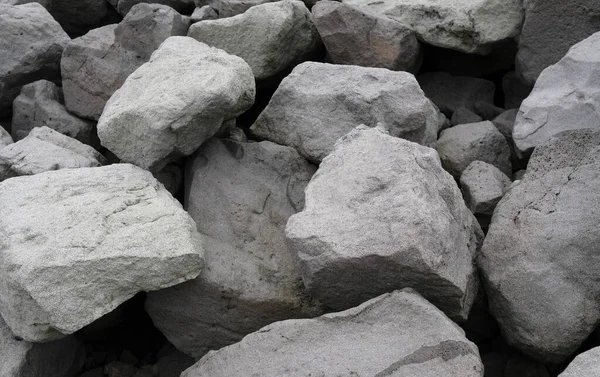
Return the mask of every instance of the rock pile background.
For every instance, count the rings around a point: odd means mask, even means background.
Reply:
[[[0,0],[0,377],[401,376],[518,377],[600,377],[600,230],[600,5],[596,1],[514,0],[281,0]]]

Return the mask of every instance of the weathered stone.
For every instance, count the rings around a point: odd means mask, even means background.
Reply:
[[[272,2],[275,0],[213,0],[209,2],[211,6],[216,12],[219,16],[219,18],[226,18],[235,16],[243,13],[252,7],[263,4]]]
[[[236,16],[215,20],[209,20],[194,24],[189,28],[188,36],[214,47],[222,49],[229,53],[243,58],[250,66],[254,75],[257,80],[267,79],[306,60],[313,55],[321,45],[319,34],[312,20],[311,13],[301,1],[295,0],[284,0],[265,4],[253,7],[244,13]]]
[[[186,369],[192,366],[196,362],[193,358],[173,348],[169,353],[159,358],[156,367],[158,371],[158,377],[180,377],[181,373]]]
[[[306,208],[289,219],[286,230],[289,248],[299,257],[303,280],[311,295],[333,309],[346,309],[382,293],[411,286],[453,319],[465,321],[477,292],[478,284],[473,260],[482,238],[482,233],[473,216],[465,205],[460,192],[452,177],[443,170],[435,150],[404,140],[387,135],[378,129],[361,126],[338,141],[332,154],[325,158],[306,189]]]
[[[43,6],[37,3],[14,5],[0,4],[0,118],[4,117],[10,113],[13,101],[18,95],[23,85],[43,78],[51,80],[56,80],[60,78],[60,60],[63,49],[70,39],[64,31]]]
[[[519,109],[510,109],[505,111],[492,120],[493,123],[496,127],[509,143],[512,146],[512,134],[518,110]]]
[[[99,142],[97,138],[95,127],[95,123],[81,119],[68,112],[63,103],[63,98],[62,89],[51,82],[46,80],[40,80],[23,87],[20,94],[13,103],[12,135],[15,141],[21,140],[27,136],[33,128],[45,126],[63,134],[76,139],[83,143],[94,146],[98,146]]]
[[[577,0],[566,2],[558,0],[528,0],[523,2],[525,17],[519,40],[519,49],[516,58],[516,65],[517,71],[527,84],[533,86],[541,72],[549,66],[556,63],[566,54],[570,47],[600,30],[600,3],[594,0]]]
[[[70,42],[65,49],[61,63],[65,104],[68,110],[81,117],[94,120],[98,120],[108,100],[115,91],[122,86],[126,78],[150,58],[151,53],[167,38],[174,35],[185,35],[190,22],[172,9],[164,5],[142,3],[134,7],[119,25],[110,25],[93,30],[87,34]]]
[[[331,151],[337,140],[361,123],[374,128],[380,121],[387,127],[391,135],[404,138],[425,145],[433,144],[437,138],[437,134],[445,119],[423,93],[413,75],[405,72],[395,72],[385,69],[307,62],[298,66],[280,84],[268,105],[250,129],[258,137],[296,148],[301,155],[313,162],[319,162]]]
[[[197,358],[203,355],[210,349],[216,349],[237,342],[245,335],[273,322],[284,319],[319,315],[322,311],[306,296],[295,258],[286,248],[284,230],[289,217],[302,209],[304,202],[304,189],[315,170],[294,149],[269,142],[243,143],[230,140],[210,139],[187,165],[185,202],[187,210],[197,223],[198,230],[206,236],[206,269],[193,281],[148,295],[146,308],[155,324],[177,348]]]
[[[13,143],[14,142],[9,132],[7,131],[2,127],[0,127],[0,149],[1,149],[8,145]]]
[[[586,128],[600,128],[600,116],[596,109],[600,107],[599,76],[600,78],[600,31],[572,47],[562,60],[554,65],[545,69],[539,77],[531,94],[523,101],[517,116],[513,132],[513,139],[518,150],[523,154],[531,152],[534,148],[554,135],[563,131]]]
[[[558,377],[600,377],[600,363],[597,362],[600,358],[600,347],[596,347],[578,355]]]
[[[511,180],[506,175],[493,165],[480,161],[474,161],[465,169],[460,177],[460,182],[463,195],[467,206],[474,214],[487,215],[491,216],[497,204],[504,195],[506,191],[511,184]]]
[[[455,110],[452,115],[450,122],[451,125],[466,124],[471,123],[475,123],[483,121],[483,119],[472,111],[466,108],[462,107]]]
[[[220,376],[235,377],[255,375],[264,377],[337,376],[444,376],[483,377],[483,369],[477,347],[464,337],[464,332],[442,313],[412,290],[403,290],[385,294],[343,312],[327,314],[315,319],[291,320],[274,323],[246,337],[239,343],[208,354],[197,363],[183,373],[181,377]]]
[[[492,120],[501,114],[506,110],[496,106],[489,102],[479,100],[474,102],[474,109],[475,113],[482,117],[484,121],[485,120]]]
[[[445,169],[458,179],[467,166],[474,161],[480,161],[488,163],[496,167],[509,177],[512,176],[512,168],[510,158],[510,146],[504,137],[490,120],[482,122],[458,125],[442,131],[436,147],[443,165]]]
[[[493,82],[483,79],[465,76],[453,76],[444,72],[428,72],[417,77],[419,83],[426,96],[434,102],[443,113],[451,114],[460,108],[465,108],[475,112],[475,102],[482,100],[492,104],[494,100],[495,85]]]
[[[244,60],[218,49],[210,47],[189,37],[172,37],[167,39],[146,63],[129,76],[123,85],[109,100],[98,124],[98,135],[103,145],[125,162],[130,162],[147,169],[158,171],[178,157],[190,155],[206,140],[215,134],[226,120],[234,118],[249,108],[254,103],[255,83],[250,67]]]
[[[387,17],[335,1],[318,1],[312,9],[315,24],[326,48],[332,62],[336,64],[359,65],[359,66],[387,68],[393,70],[399,70],[417,72],[421,64],[422,57],[421,46],[417,39],[415,34],[407,25]]]
[[[428,44],[469,53],[489,53],[491,49],[490,45],[513,37],[519,34],[523,18],[521,0],[385,0],[374,2],[370,0],[342,0],[347,4],[369,8],[370,10],[397,20],[411,26],[415,31],[421,40]]]
[[[597,298],[599,290],[597,283],[599,267],[595,258],[600,244],[597,229],[600,218],[600,193],[596,188],[600,183],[600,131],[580,130],[567,132],[556,136],[536,148],[529,162],[526,174],[518,184],[513,184],[496,208],[479,260],[490,302],[490,310],[497,320],[507,341],[526,354],[542,362],[559,363],[572,354],[600,322],[600,312]]]
[[[104,167],[67,169],[8,179],[0,183],[0,294],[0,313],[15,334],[29,341],[43,342],[61,338],[80,329],[115,308],[138,292],[161,289],[195,278],[203,265],[201,240],[193,221],[181,206],[149,172],[128,164],[117,164]]]
[[[206,20],[211,20],[218,19],[218,15],[214,9],[209,5],[204,5],[204,6],[196,8],[192,14],[190,18],[192,23],[194,23]]]

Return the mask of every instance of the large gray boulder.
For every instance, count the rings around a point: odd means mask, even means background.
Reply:
[[[61,62],[61,67],[65,104],[69,111],[83,118],[98,120],[107,101],[116,90],[121,87],[127,77],[149,59],[151,54],[166,39],[171,36],[186,35],[189,24],[188,20],[168,6],[142,3],[134,7],[130,13],[119,23],[95,29],[83,36],[72,40],[65,48]]]
[[[128,164],[117,164],[104,167],[67,169],[8,179],[0,183],[0,312],[15,335],[29,341],[42,342],[58,339],[74,332],[89,324],[141,291],[150,291],[168,287],[195,278],[203,266],[201,239],[193,221],[181,206],[149,172]]]
[[[273,2],[279,0],[212,0],[206,1],[217,13],[219,18],[226,18],[235,16],[243,13],[252,7],[267,3]],[[204,0],[196,1],[198,7],[200,3],[204,4]]]
[[[578,355],[558,377],[600,377],[600,347],[596,347]]]
[[[256,6],[237,16],[195,23],[189,28],[188,36],[207,44],[224,50],[229,53],[243,58],[250,66],[256,79],[261,80],[266,79],[291,68],[315,54],[321,44],[318,32],[312,20],[311,13],[301,1],[295,0],[284,0]]]
[[[545,69],[539,77],[532,92],[523,102],[518,112],[513,131],[513,138],[516,148],[522,153],[529,153],[537,146],[556,134],[563,131],[586,128],[600,128],[600,115],[596,110],[600,105],[600,92],[598,83],[594,79],[600,72],[600,32],[593,35],[572,47],[564,57],[557,63]]]
[[[474,217],[465,205],[460,192],[452,177],[442,169],[437,153],[433,149],[387,135],[379,129],[361,126],[338,141],[332,154],[325,158],[306,189],[306,208],[289,219],[286,230],[289,247],[299,258],[303,280],[311,295],[328,306],[339,310],[349,308],[384,292],[411,286],[453,319],[461,321],[466,319],[478,289],[474,260],[483,235]]]
[[[522,29],[518,41],[518,52],[516,58],[516,67],[519,75],[528,85],[534,85],[541,72],[549,66],[556,63],[566,54],[570,47],[600,30],[600,21],[598,17],[600,13],[600,3],[594,0],[576,0],[567,2],[558,0],[528,0],[523,2],[525,17]]]
[[[208,354],[193,366],[182,373],[182,377],[230,377],[255,376],[271,377],[338,376],[418,376],[429,377],[442,376],[483,377],[483,368],[477,347],[465,338],[464,332],[437,309],[412,290],[405,290],[385,294],[343,312],[327,314],[316,319],[291,320],[274,323],[246,337],[239,343]]]
[[[85,352],[81,344],[73,335],[60,340],[41,344],[31,343],[15,337],[0,315],[0,376],[5,377],[72,377],[83,364]]]
[[[392,70],[399,70],[417,72],[421,65],[422,55],[421,47],[413,30],[405,24],[380,14],[368,12],[362,9],[335,1],[318,1],[312,9],[314,22],[326,48],[329,57],[333,63],[385,68]]]
[[[490,164],[480,161],[474,161],[467,166],[460,177],[461,190],[467,206],[474,214],[491,216],[497,204],[507,191],[512,182],[505,174],[496,167]]]
[[[386,126],[391,135],[404,138],[425,145],[433,144],[437,138],[437,134],[445,119],[430,101],[426,98],[413,75],[406,72],[394,72],[386,69],[307,62],[298,66],[282,81],[265,109],[250,129],[257,137],[296,148],[301,155],[313,162],[318,162],[331,152],[336,141],[362,123],[373,128],[380,122]]]
[[[31,130],[37,127],[48,127],[63,134],[76,139],[83,143],[95,146],[99,144],[97,138],[95,127],[95,123],[79,118],[67,111],[64,105],[62,89],[52,82],[45,80],[40,80],[23,87],[20,94],[13,103],[13,115],[11,127],[11,133],[15,141],[21,140],[28,135]]]
[[[125,162],[130,162],[147,169],[158,171],[178,157],[190,155],[205,141],[217,133],[225,121],[236,117],[253,105],[255,93],[255,82],[250,68],[244,60],[218,49],[208,46],[189,37],[172,37],[167,39],[146,63],[129,76],[121,88],[110,98],[98,123],[98,135],[103,145]]]
[[[14,6],[0,3],[0,118],[4,117],[10,113],[13,101],[18,95],[23,85],[43,78],[51,80],[56,80],[60,78],[60,58],[66,44],[70,41],[69,37],[43,6],[37,3]]]
[[[315,170],[294,149],[269,142],[247,143],[230,140],[211,139],[204,144],[188,165],[185,197],[186,209],[196,222],[198,230],[205,236],[206,267],[195,280],[174,287],[148,294],[146,308],[155,324],[177,348],[197,358],[203,356],[209,349],[217,349],[239,341],[245,335],[275,321],[321,314],[320,308],[306,295],[295,258],[286,248],[284,230],[289,217],[302,209],[304,204],[304,189]]]
[[[550,139],[536,148],[529,162],[526,174],[519,183],[512,186],[497,206],[479,260],[490,302],[490,310],[497,320],[507,341],[516,348],[540,361],[558,364],[572,354],[600,322],[600,312],[597,299],[600,288],[597,284],[600,268],[595,256],[600,252],[597,225],[600,220],[600,192],[596,189],[600,183],[600,131],[581,130],[566,132]]]
[[[375,2],[370,0],[343,0],[343,2],[351,5],[368,8],[372,11],[382,14],[411,26],[421,40],[428,44],[469,53],[479,53],[483,54],[491,52],[490,45],[514,37],[519,34],[523,18],[523,12],[521,0],[384,0]]]

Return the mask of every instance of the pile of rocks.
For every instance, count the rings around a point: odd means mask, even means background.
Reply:
[[[321,0],[102,0],[62,1],[0,0],[0,377],[353,376],[600,377],[599,299],[600,139],[600,5],[593,1],[447,0]]]

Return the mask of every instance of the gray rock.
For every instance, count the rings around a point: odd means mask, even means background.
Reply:
[[[153,4],[159,4],[167,6],[176,10],[177,12],[190,14],[194,8],[194,0],[108,0],[119,13],[124,16],[129,14],[130,11],[135,5],[140,4],[148,3]]]
[[[107,162],[101,154],[91,147],[69,137],[59,133],[47,127],[33,128],[28,136],[17,142],[0,149],[0,164],[11,170],[13,176],[38,174],[43,172],[62,169],[101,166]]]
[[[492,215],[497,204],[504,195],[506,191],[511,184],[511,180],[506,175],[493,165],[480,161],[474,161],[465,169],[460,177],[461,190],[467,206],[474,214],[485,215]]]
[[[289,248],[299,257],[303,280],[311,295],[333,309],[346,309],[382,293],[411,286],[453,319],[462,321],[466,319],[476,294],[478,285],[473,259],[483,236],[475,219],[465,205],[460,192],[452,177],[443,170],[435,150],[404,140],[387,135],[378,129],[361,126],[338,141],[332,154],[325,158],[306,189],[306,208],[289,219],[286,230]]]
[[[442,131],[436,147],[443,165],[445,169],[458,179],[467,166],[474,161],[480,161],[488,163],[496,167],[509,177],[512,176],[512,168],[510,158],[510,146],[504,137],[490,120],[482,122],[458,125]]]
[[[483,369],[477,347],[464,337],[464,332],[442,313],[412,290],[405,290],[385,294],[343,312],[327,314],[315,319],[291,320],[274,323],[246,337],[239,343],[210,353],[183,373],[181,377],[220,376],[237,377],[254,375],[263,377],[338,376],[444,376],[483,377]]]
[[[403,138],[426,145],[434,144],[438,132],[445,120],[432,103],[426,98],[412,74],[404,72],[395,72],[385,69],[307,62],[298,66],[280,84],[268,105],[250,129],[257,137],[296,148],[301,155],[313,162],[320,162],[332,149],[337,140],[361,123],[373,128],[380,122],[387,126],[391,135]]]
[[[419,83],[426,96],[434,102],[443,113],[451,114],[460,108],[465,108],[476,113],[475,102],[482,100],[492,104],[494,100],[495,85],[493,82],[479,78],[464,76],[453,76],[445,72],[428,72],[417,77]]]
[[[504,107],[507,109],[519,108],[521,105],[524,99],[528,97],[532,90],[533,85],[528,85],[523,82],[513,71],[506,73],[503,77],[502,84],[502,88],[505,100]]]
[[[18,95],[23,85],[43,78],[51,80],[56,80],[60,78],[60,60],[63,49],[70,39],[58,23],[52,17],[44,7],[37,3],[14,5],[0,4],[0,56],[0,118],[4,117],[10,113],[13,101]]]
[[[600,358],[600,347],[596,347],[578,355],[558,377],[600,377],[600,363],[597,362]]]
[[[194,23],[206,20],[211,20],[218,19],[218,15],[214,9],[209,5],[203,5],[205,6],[195,8],[195,9],[190,18],[191,18],[191,22]]]
[[[368,67],[376,67],[415,72],[420,68],[422,57],[421,46],[417,39],[415,34],[407,25],[382,15],[368,12],[352,6],[335,1],[318,1],[312,9],[315,24],[330,57],[332,62],[336,64],[358,65]]]
[[[554,135],[563,131],[586,128],[600,128],[600,115],[596,110],[600,105],[600,92],[597,84],[592,78],[600,74],[600,31],[572,47],[563,59],[554,65],[545,69],[539,77],[533,90],[527,99],[522,103],[517,116],[513,132],[513,139],[518,150],[523,154],[531,152],[534,148]]]
[[[20,140],[27,136],[32,129],[45,126],[63,134],[76,139],[83,143],[94,146],[99,146],[95,128],[95,123],[81,119],[68,112],[65,107],[63,98],[62,89],[51,82],[46,80],[40,80],[23,87],[20,94],[13,103],[12,135],[15,141]]]
[[[123,85],[126,78],[150,58],[151,53],[167,38],[174,35],[185,35],[189,26],[189,20],[184,19],[179,13],[166,6],[155,4],[139,4],[132,9],[119,25],[110,25],[92,30],[87,34],[70,42],[65,49],[61,64],[65,105],[70,112],[87,119],[98,120],[107,101],[116,90]]]
[[[121,88],[110,98],[98,123],[98,135],[103,145],[125,162],[130,162],[147,169],[158,171],[178,157],[190,155],[206,140],[215,134],[226,120],[237,117],[253,104],[255,93],[255,82],[250,68],[246,62],[240,58],[199,42],[189,37],[169,37],[152,56],[149,62],[143,65],[129,76]]]
[[[198,359],[210,349],[217,349],[239,341],[245,335],[278,320],[318,315],[322,313],[318,305],[312,303],[306,295],[295,259],[286,247],[284,230],[289,217],[302,209],[304,202],[303,191],[315,170],[294,149],[269,142],[243,143],[228,140],[210,139],[188,163],[185,200],[187,210],[197,223],[198,230],[206,236],[206,267],[195,281],[149,294],[145,308],[155,324],[178,349]]]
[[[451,125],[466,124],[471,123],[475,123],[483,121],[483,119],[472,111],[466,108],[462,107],[455,110],[452,115],[450,122]]]
[[[8,179],[0,183],[0,231],[2,244],[0,255],[0,313],[15,334],[29,341],[43,342],[61,338],[82,328],[110,311],[139,292],[161,289],[195,278],[203,266],[201,239],[193,221],[181,206],[149,172],[128,164],[115,164],[107,167],[67,169]]]
[[[505,111],[492,120],[493,123],[496,127],[509,143],[512,146],[512,135],[516,118],[519,109],[510,109]]]
[[[231,54],[241,57],[249,64],[256,79],[261,80],[269,78],[306,60],[313,55],[321,45],[319,34],[312,21],[311,13],[301,1],[295,0],[284,0],[265,4],[253,7],[244,13],[236,16],[217,20],[209,20],[194,24],[189,28],[188,36],[214,47],[220,48]]]
[[[181,373],[186,369],[192,366],[196,362],[193,358],[175,349],[174,348],[171,352],[159,358],[156,366],[158,370],[158,377],[180,377]]]
[[[514,179],[515,181],[520,180],[523,178],[526,172],[526,170],[520,170],[514,173]]]
[[[411,26],[421,40],[428,44],[469,53],[478,53],[485,54],[490,52],[492,44],[514,37],[519,34],[523,18],[523,10],[520,0],[385,0],[374,2],[370,0],[342,0],[347,4],[369,8],[373,11],[395,19]]]
[[[479,100],[474,102],[474,109],[475,113],[482,117],[484,121],[485,120],[492,120],[501,114],[506,110],[504,109],[493,105],[493,102],[488,102]]]
[[[0,127],[0,149],[1,149],[8,145],[13,143],[14,142],[9,132],[7,131],[2,127]]]
[[[580,130],[567,132],[556,136],[536,148],[529,162],[526,174],[518,184],[513,184],[496,209],[479,260],[490,302],[490,310],[498,322],[507,341],[526,354],[540,361],[557,364],[572,354],[600,323],[597,295],[598,290],[597,278],[600,268],[594,256],[599,252],[598,231],[600,193],[596,188],[600,183],[600,131]]]
[[[81,344],[72,336],[56,341],[41,344],[31,343],[15,337],[0,315],[0,317],[0,370],[0,376],[5,377],[72,377],[82,365],[85,352]]]
[[[557,0],[528,0],[523,2],[525,13],[525,18],[519,39],[519,48],[516,58],[516,65],[517,71],[527,84],[533,86],[541,72],[549,66],[559,61],[567,52],[571,46],[600,30],[600,3],[594,0],[578,0],[566,2]]]
[[[210,0],[210,5],[216,12],[219,16],[219,18],[223,18],[232,17],[243,13],[252,7],[259,5],[269,3],[277,0]]]

